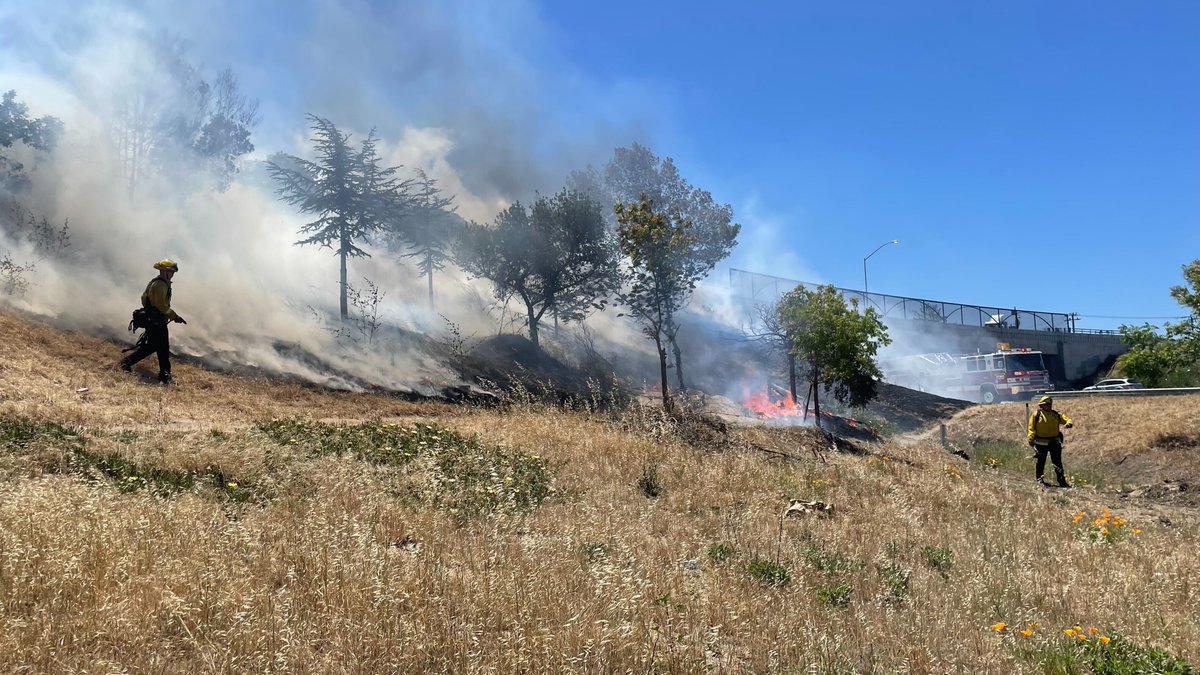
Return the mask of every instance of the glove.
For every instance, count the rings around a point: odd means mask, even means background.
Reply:
[[[174,320],[175,322],[187,325],[187,321],[184,318],[180,316],[176,316]]]

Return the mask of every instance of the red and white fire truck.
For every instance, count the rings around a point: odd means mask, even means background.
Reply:
[[[995,352],[955,355],[947,353],[920,354],[886,361],[881,364],[887,379],[891,383],[944,396],[986,403],[991,403],[1001,400],[1026,400],[1053,390],[1041,352],[1028,349],[1010,349],[1003,342]]]

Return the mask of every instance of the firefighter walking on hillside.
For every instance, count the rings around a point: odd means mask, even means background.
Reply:
[[[136,311],[131,326],[144,328],[145,332],[132,349],[133,353],[120,361],[120,368],[128,373],[136,363],[152,354],[157,353],[159,368],[158,381],[163,384],[169,384],[171,380],[168,322],[175,322],[183,324],[188,323],[171,308],[172,278],[179,268],[177,263],[170,259],[163,259],[153,265],[160,273],[148,283],[141,297],[142,310],[140,316]]]
[[[1036,450],[1036,480],[1039,484],[1046,485],[1043,476],[1048,453],[1054,466],[1059,487],[1070,487],[1067,481],[1062,461],[1062,434],[1059,428],[1073,428],[1073,423],[1070,418],[1052,409],[1053,399],[1049,396],[1042,396],[1038,401],[1038,406],[1028,421],[1028,444]]]

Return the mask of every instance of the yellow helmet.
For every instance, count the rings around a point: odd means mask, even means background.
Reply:
[[[179,268],[177,263],[171,259],[167,258],[159,261],[152,266],[156,269],[164,271],[170,271],[177,272]]]
[[[1038,405],[1051,404],[1053,399],[1049,396],[1043,396],[1037,401]]]

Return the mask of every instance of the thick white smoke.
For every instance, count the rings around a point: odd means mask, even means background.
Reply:
[[[375,127],[384,162],[426,171],[455,202],[462,217],[483,222],[512,201],[556,190],[568,169],[602,160],[612,147],[636,134],[626,121],[596,119],[598,134],[545,104],[545,92],[578,98],[604,94],[573,75],[542,71],[530,62],[552,43],[526,2],[474,3],[469,8],[422,2],[388,9],[371,3],[309,1],[247,8],[236,2],[193,4],[125,2],[6,3],[0,15],[0,89],[16,89],[34,116],[49,114],[62,118],[66,131],[49,161],[26,163],[32,187],[18,196],[24,207],[55,224],[70,220],[71,245],[66,258],[43,258],[28,275],[29,292],[5,301],[57,321],[61,326],[118,336],[145,283],[155,274],[151,263],[166,256],[180,261],[172,304],[190,323],[172,330],[178,351],[336,384],[339,380],[277,345],[293,345],[358,380],[398,389],[450,378],[443,368],[411,342],[377,344],[368,352],[337,344],[319,319],[336,314],[338,267],[331,250],[292,245],[305,218],[276,200],[257,163],[273,151],[307,156],[306,111],[328,117],[359,140]],[[207,181],[146,173],[131,196],[117,144],[118,117],[134,88],[158,78],[145,38],[165,33],[179,35],[199,57],[225,57],[239,74],[246,94],[263,98],[262,122],[252,139],[258,146],[227,191],[207,189]],[[442,313],[469,334],[486,335],[495,330],[494,320],[479,310],[489,291],[450,267],[436,277],[437,313],[428,312],[425,285],[412,263],[372,248],[373,258],[350,260],[349,283],[362,287],[368,277],[386,294],[377,315],[384,323],[427,333],[445,329]],[[0,241],[0,249],[23,261],[37,257],[19,241]],[[201,73],[208,76],[227,63],[218,62]]]

